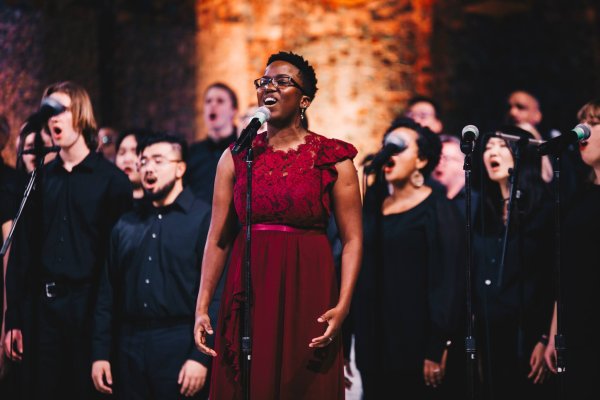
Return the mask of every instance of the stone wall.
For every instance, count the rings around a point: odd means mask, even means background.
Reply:
[[[7,117],[13,134],[10,141],[2,153],[2,157],[8,164],[15,165],[14,143],[16,135],[25,117],[38,107],[40,100],[40,94],[43,89],[43,85],[41,81],[43,52],[41,43],[38,39],[41,35],[41,15],[37,13],[24,13],[18,10],[0,10],[0,113]]]
[[[236,88],[240,98],[241,111],[257,102],[252,80],[262,75],[268,55],[283,50],[302,54],[316,69],[319,91],[307,113],[311,129],[322,134],[347,140],[355,144],[363,154],[378,147],[383,133],[393,117],[403,109],[407,99],[416,91],[428,94],[433,80],[428,42],[431,34],[431,13],[432,1],[405,0],[401,1],[332,1],[284,0],[277,2],[221,0],[197,2],[198,38],[199,94],[213,81],[224,81]],[[199,96],[198,109],[198,124],[202,127],[201,114],[202,102]]]
[[[363,155],[377,149],[383,132],[393,117],[402,111],[412,94],[431,95],[442,104],[447,132],[457,134],[466,123],[490,130],[502,119],[506,94],[515,87],[531,87],[541,98],[546,124],[563,130],[574,123],[574,113],[581,104],[600,93],[600,22],[600,3],[590,0],[444,0],[284,0],[267,2],[256,0],[53,0],[9,0],[0,4],[0,112],[8,115],[15,136],[23,120],[37,108],[43,87],[56,80],[74,79],[89,89],[99,123],[120,128],[134,126],[179,132],[191,141],[203,137],[202,100],[205,87],[217,80],[230,84],[239,94],[241,111],[256,102],[252,80],[263,73],[268,55],[279,50],[290,50],[304,55],[315,67],[319,81],[317,97],[307,114],[314,131],[353,142]],[[15,157],[10,147],[2,155],[11,163]]]

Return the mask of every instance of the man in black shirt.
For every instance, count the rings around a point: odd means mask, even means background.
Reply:
[[[96,125],[89,96],[83,88],[72,82],[60,82],[47,87],[43,98],[50,97],[64,105],[65,111],[50,118],[47,125],[54,142],[60,149],[58,157],[43,167],[43,179],[37,186],[43,188],[32,197],[18,226],[12,246],[7,273],[7,300],[5,349],[11,359],[24,362],[27,379],[26,386],[32,398],[57,399],[71,398],[88,399],[97,396],[89,376],[91,349],[91,318],[99,274],[105,259],[110,231],[120,215],[131,208],[132,198],[131,186],[125,174],[101,156],[89,149],[95,149]]]
[[[237,129],[235,125],[235,119],[238,109],[238,101],[235,92],[228,86],[222,83],[214,83],[208,87],[205,93],[203,114],[208,133],[206,139],[191,145],[189,160],[185,180],[195,195],[211,205],[217,164],[224,150],[237,139]]]
[[[96,387],[101,393],[114,393],[124,399],[180,399],[181,395],[204,399],[208,396],[208,384],[210,357],[198,351],[194,345],[193,332],[195,304],[200,276],[202,256],[210,222],[210,207],[183,187],[182,178],[186,169],[186,144],[182,139],[163,134],[150,136],[137,148],[140,155],[140,172],[146,200],[140,207],[120,218],[112,232],[107,263],[103,271],[94,321],[92,377]],[[216,318],[218,304],[216,300],[211,307],[211,318]],[[117,353],[111,358],[112,349]]]

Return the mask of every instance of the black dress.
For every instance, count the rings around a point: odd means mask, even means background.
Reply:
[[[548,333],[553,309],[553,288],[552,284],[554,245],[553,207],[549,199],[545,198],[527,214],[517,218],[518,212],[514,210],[504,264],[500,268],[504,227],[503,222],[489,218],[483,222],[479,212],[475,223],[473,287],[475,291],[474,304],[477,346],[482,372],[481,399],[504,399],[526,395],[528,399],[541,398],[546,385],[533,385],[527,377],[530,370],[529,362],[532,351],[543,335]],[[484,205],[484,199],[479,204]]]
[[[585,190],[568,210],[561,239],[563,243],[561,270],[564,283],[564,325],[567,348],[566,353],[566,389],[570,399],[600,399],[600,392],[597,381],[600,374],[600,352],[597,342],[597,318],[600,302],[597,291],[600,286],[600,258],[597,253],[600,242],[600,185],[592,185]]]
[[[460,310],[460,293],[462,281],[460,258],[464,253],[462,227],[458,212],[448,200],[434,192],[414,208],[401,213],[382,216],[380,203],[367,198],[364,215],[364,258],[353,303],[352,317],[354,326],[356,361],[363,383],[364,399],[386,398],[384,394],[397,392],[399,388],[416,398],[424,398],[427,388],[424,384],[423,370],[424,360],[428,359],[439,362],[447,341],[456,329],[457,316]]]

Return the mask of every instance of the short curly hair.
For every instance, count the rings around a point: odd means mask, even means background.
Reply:
[[[303,89],[306,95],[313,99],[315,96],[318,89],[317,86],[317,78],[314,69],[303,56],[290,52],[286,52],[280,51],[279,53],[273,54],[269,57],[266,65],[267,67],[275,61],[283,61],[291,64],[298,68],[303,84]]]
[[[384,143],[387,135],[396,129],[403,127],[415,131],[418,135],[417,144],[419,149],[418,154],[421,159],[427,159],[428,161],[426,165],[419,171],[427,178],[437,165],[440,159],[442,146],[439,136],[426,127],[424,127],[413,120],[413,119],[401,116],[394,119],[386,131],[384,137]]]

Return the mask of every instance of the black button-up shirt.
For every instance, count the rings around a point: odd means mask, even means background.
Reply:
[[[44,166],[43,177],[43,190],[41,194],[42,214],[41,222],[36,220],[34,210],[39,208],[34,199],[26,208],[27,218],[20,220],[19,232],[13,243],[7,274],[7,328],[20,328],[23,310],[18,306],[22,306],[27,292],[36,296],[42,293],[38,283],[57,281],[66,284],[93,284],[97,279],[102,266],[105,261],[108,242],[113,225],[124,212],[130,210],[132,205],[132,191],[130,182],[124,173],[97,153],[92,152],[70,172],[63,168],[63,160],[59,157]],[[32,239],[37,232],[41,235],[41,253]]]
[[[185,179],[187,184],[195,195],[212,206],[212,201],[216,171],[218,162],[222,154],[227,147],[236,140],[237,132],[235,128],[231,135],[218,142],[213,141],[210,137],[204,140],[193,144],[190,148]]]
[[[188,321],[193,324],[200,277],[201,263],[210,221],[210,207],[203,201],[195,197],[189,189],[185,189],[172,204],[163,208],[155,208],[147,203],[138,209],[124,215],[117,223],[112,231],[107,262],[102,275],[95,315],[93,341],[93,360],[109,360],[113,328],[122,322],[137,324],[153,321]],[[193,346],[188,357],[206,365],[211,358],[201,353]],[[218,308],[218,292],[209,311],[211,319],[215,324]]]

